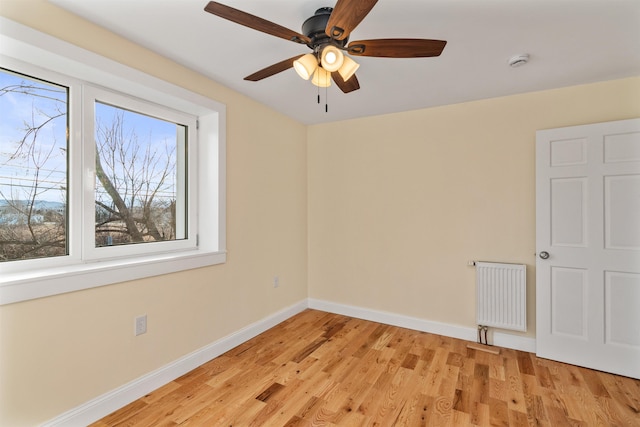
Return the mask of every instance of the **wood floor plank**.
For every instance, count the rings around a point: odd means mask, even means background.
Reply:
[[[497,354],[466,348],[469,342],[314,310],[306,310],[297,315],[94,423],[92,427],[119,426],[306,426],[512,426],[521,427],[592,426],[640,427],[640,381],[543,359],[522,351],[503,349]]]

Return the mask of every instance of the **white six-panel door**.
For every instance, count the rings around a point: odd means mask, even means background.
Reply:
[[[536,134],[536,243],[537,247],[536,282],[537,355],[543,357],[640,379],[640,119],[620,121],[540,131]]]

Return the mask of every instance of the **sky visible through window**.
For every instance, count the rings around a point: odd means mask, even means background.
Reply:
[[[0,202],[7,200],[36,200],[62,203],[66,203],[67,147],[67,88],[0,70]]]
[[[179,125],[132,111],[100,102],[96,102],[95,106],[96,122],[96,135],[97,147],[104,167],[109,169],[113,180],[122,182],[129,180],[133,186],[144,185],[150,188],[159,188],[154,197],[175,199],[176,185],[176,157],[177,149],[176,132]],[[98,189],[97,199],[104,195],[103,190]],[[164,178],[164,185],[160,182]],[[169,175],[163,178],[168,171]]]
[[[36,198],[41,201],[66,203],[67,171],[67,88],[9,72],[0,69],[0,200],[26,200],[33,197],[33,191],[37,191]],[[122,138],[129,138],[126,154],[122,149],[120,155],[130,155],[129,160],[121,159],[120,166],[115,165],[113,172],[122,177],[126,177],[126,171],[122,169],[126,162],[138,162],[138,169],[166,167],[167,157],[171,157],[175,169],[176,137],[176,124],[98,102],[96,106],[96,135],[99,140],[99,127],[113,129],[116,120],[120,120],[118,132]],[[167,179],[159,196],[174,197],[166,190],[175,188],[175,173]],[[151,153],[155,153],[152,164],[142,165],[140,162],[149,161]]]

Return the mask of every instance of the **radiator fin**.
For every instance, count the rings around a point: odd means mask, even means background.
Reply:
[[[504,329],[526,331],[526,265],[520,264],[511,264],[480,262],[476,262],[476,276],[477,306],[476,314],[477,324]]]

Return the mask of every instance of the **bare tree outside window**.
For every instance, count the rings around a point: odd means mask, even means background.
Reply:
[[[64,87],[6,71],[0,70],[0,214],[0,262],[66,255],[69,251],[67,235],[68,186],[81,184],[68,182],[68,90]],[[95,102],[95,174],[95,247],[183,239],[186,233],[185,207],[186,203],[186,127],[117,107]]]
[[[176,205],[182,194],[177,173],[177,158],[185,149],[186,127],[117,107],[96,102],[96,247],[105,246],[182,239],[185,235],[176,224],[176,208],[184,211],[184,203]]]
[[[67,127],[68,88],[12,73],[0,71],[0,108],[2,112],[0,122],[0,261],[6,261],[66,255],[68,253],[66,232],[67,202]]]

